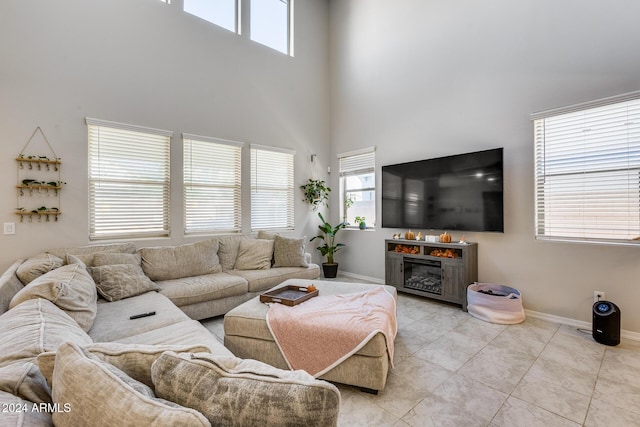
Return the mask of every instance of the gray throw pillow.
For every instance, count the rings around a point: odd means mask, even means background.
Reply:
[[[51,254],[43,253],[26,259],[18,268],[16,271],[16,275],[25,286],[37,278],[45,274],[62,266],[64,262],[63,259]]]
[[[99,293],[108,301],[116,301],[135,296],[151,291],[158,291],[161,289],[145,275],[140,265],[132,264],[115,264],[111,265],[103,265],[95,267],[89,267]]]
[[[274,239],[274,263],[273,267],[308,267],[308,263],[305,254],[305,245],[306,237],[300,238],[301,239],[286,238],[275,234]]]

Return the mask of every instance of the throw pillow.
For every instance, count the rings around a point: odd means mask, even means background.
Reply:
[[[53,374],[52,400],[54,404],[58,403],[61,408],[65,403],[72,409],[68,412],[60,411],[54,412],[53,417],[54,424],[59,427],[85,425],[97,426],[152,425],[170,425],[211,426],[206,418],[195,410],[178,406],[155,398],[149,388],[127,376],[116,368],[104,362],[72,343],[64,343],[58,348]]]
[[[18,268],[16,271],[16,275],[24,285],[26,285],[35,279],[49,272],[62,266],[64,262],[61,258],[47,253],[43,253],[26,259]]]
[[[179,355],[172,352],[166,352],[155,361],[152,367],[152,378],[157,396],[197,410],[206,416],[212,424],[230,426],[261,425],[288,425],[323,426],[336,425],[340,403],[340,394],[335,386],[327,382],[315,379],[304,371],[284,371],[255,360],[218,356],[207,353],[190,354],[184,353]]]
[[[0,367],[0,390],[8,392],[26,400],[37,403],[51,403],[51,391],[44,377],[41,373],[38,366],[32,362],[34,358],[16,362],[5,366]]]
[[[240,270],[255,270],[268,269],[270,268],[274,250],[274,240],[247,239],[240,241],[238,253],[238,257],[235,264],[235,269]]]
[[[151,376],[151,367],[154,361],[166,351],[173,351],[177,353],[188,352],[210,352],[209,347],[202,345],[157,345],[127,344],[111,342],[105,342],[103,343],[94,343],[82,348],[101,360],[113,365],[125,373],[132,378],[150,387],[153,387]],[[38,355],[37,362],[41,373],[48,383],[51,384],[56,354],[56,352],[46,352]]]
[[[64,266],[43,275],[34,280],[17,293],[10,302],[10,309],[29,299],[40,298],[47,299],[66,312],[69,316],[73,318],[84,331],[88,331],[92,326],[97,313],[97,295],[94,281],[84,268],[78,264]]]
[[[26,408],[26,411],[3,411],[1,418],[3,427],[13,427],[42,426],[42,427],[53,426],[51,417],[51,413],[37,410],[33,410],[34,406],[32,401],[24,400],[7,392],[0,390],[0,408]]]
[[[308,263],[305,254],[305,243],[306,237],[299,239],[287,238],[277,235],[274,238],[274,267],[308,267]]]
[[[153,281],[168,280],[201,275],[218,273],[222,271],[217,253],[219,246],[218,240],[214,239],[210,239],[189,244],[178,246],[156,247],[141,248],[140,253],[142,257],[142,267],[145,274]]]
[[[71,317],[51,302],[42,298],[28,300],[11,309],[0,316],[0,367],[6,366],[17,361],[26,360],[31,360],[41,353],[48,351],[55,351],[62,342],[72,341],[82,345],[92,344],[91,338],[78,325]]]
[[[144,273],[140,265],[132,264],[116,264],[112,265],[103,265],[95,267],[89,267],[99,293],[108,301],[116,301],[145,293],[151,291],[156,291],[160,290],[159,286],[152,282]]]

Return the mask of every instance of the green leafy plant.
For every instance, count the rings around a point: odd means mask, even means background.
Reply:
[[[303,190],[304,196],[303,201],[313,205],[313,211],[317,210],[320,205],[322,204],[328,207],[329,192],[330,193],[332,188],[329,188],[323,180],[319,180],[309,179],[307,183],[299,187]]]
[[[340,223],[334,227],[324,219],[320,212],[318,215],[322,223],[318,227],[321,233],[314,237],[310,241],[320,239],[324,241],[324,245],[317,247],[322,256],[326,256],[328,264],[334,264],[334,253],[346,246],[341,243],[335,243],[335,238],[340,229],[345,227],[345,223]]]

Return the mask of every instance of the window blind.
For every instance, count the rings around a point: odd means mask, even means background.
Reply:
[[[375,147],[370,147],[359,150],[339,154],[340,199],[342,202],[340,208],[341,215],[345,222],[355,221],[355,217],[364,217],[368,226],[374,226],[376,221],[375,198]]]
[[[582,105],[574,111],[570,108],[535,116],[534,123],[535,153],[535,204],[536,238],[547,239],[633,243],[640,234],[640,92],[635,97],[623,96]]]
[[[125,238],[156,236],[167,236],[170,232],[169,212],[170,194],[170,146],[171,132],[87,118],[88,132],[89,208],[89,225],[90,239]]]
[[[251,145],[251,227],[253,231],[264,229],[294,229],[294,151],[262,146]]]
[[[241,230],[241,155],[242,143],[195,135],[183,134],[184,158],[184,198],[185,234],[215,232],[233,232]]]

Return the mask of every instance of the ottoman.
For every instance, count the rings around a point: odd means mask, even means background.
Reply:
[[[290,369],[270,331],[266,321],[266,317],[269,307],[259,301],[259,297],[255,297],[228,312],[224,318],[224,345],[238,357],[258,360],[282,369]],[[366,391],[375,393],[384,389],[390,364],[385,338],[382,333],[377,333],[372,339],[354,354],[332,369],[323,374],[320,378],[328,381],[360,387]],[[297,279],[290,279],[272,289],[289,285],[306,286],[313,284],[317,287],[321,295],[330,295],[347,294],[371,290],[374,287],[383,286],[397,299],[396,288],[391,286],[356,283]]]

